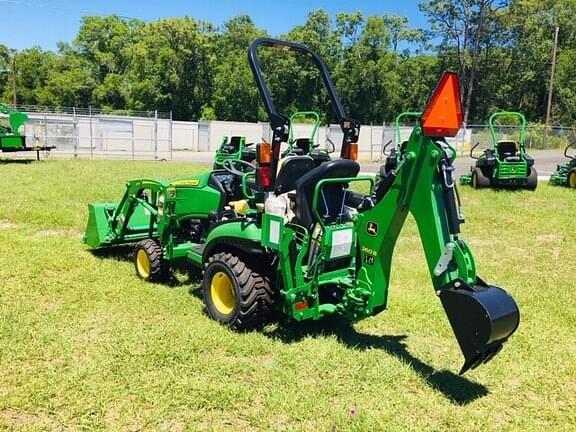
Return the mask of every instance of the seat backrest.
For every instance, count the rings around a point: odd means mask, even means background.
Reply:
[[[308,156],[291,156],[284,159],[284,160],[276,178],[275,193],[277,195],[288,192],[296,188],[296,181],[315,167],[314,160]]]
[[[232,136],[228,145],[230,147],[229,152],[231,153],[235,153],[239,151],[240,149],[240,145],[242,138],[241,136]]]
[[[294,143],[294,147],[302,150],[305,155],[309,153],[311,147],[311,143],[309,138],[297,138]]]
[[[498,155],[500,159],[503,159],[507,157],[514,156],[517,154],[517,143],[513,141],[499,141],[498,144]]]
[[[313,169],[296,181],[296,216],[300,224],[310,229],[315,221],[314,214],[312,210],[314,189],[316,185],[320,180],[332,178],[349,177],[355,177],[361,168],[356,161],[345,159],[325,162]],[[323,188],[323,193],[319,203],[318,213],[323,217],[325,223],[330,223],[342,216],[342,210],[345,197],[345,183],[335,183],[327,185]]]

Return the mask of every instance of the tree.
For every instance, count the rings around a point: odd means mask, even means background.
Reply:
[[[474,85],[483,41],[492,37],[485,31],[490,27],[487,23],[493,16],[496,10],[507,6],[507,0],[428,0],[420,3],[420,10],[428,15],[431,28],[430,37],[440,37],[441,41],[437,48],[440,55],[455,56],[459,74],[461,79],[461,91],[464,98],[464,123],[468,122],[472,99]]]
[[[209,103],[203,110],[203,117],[207,117],[208,113],[219,119],[233,119],[241,121],[257,121],[259,117],[259,107],[260,99],[247,59],[246,51],[251,42],[257,38],[266,35],[263,31],[256,28],[250,17],[244,15],[233,18],[224,25],[224,30],[219,36],[216,43],[216,52],[217,57],[214,75],[212,96]]]
[[[17,52],[15,51],[11,54],[13,63],[16,65],[16,72],[17,104],[30,105],[40,104],[39,94],[46,84],[49,74],[57,60],[56,55],[51,52],[47,52],[36,47]],[[4,87],[4,99],[11,103],[13,100],[13,89],[12,80],[13,66],[9,66],[11,70],[10,76]]]
[[[398,44],[403,41],[414,43],[415,42],[423,43],[426,39],[423,31],[418,29],[413,29],[408,26],[408,18],[404,16],[392,15],[384,15],[383,19],[390,35],[393,52],[397,52]]]
[[[199,22],[189,17],[165,19],[144,25],[137,33],[135,43],[128,49],[130,65],[127,75],[131,86],[128,107],[135,110],[155,108],[164,111],[172,111],[175,119],[189,120],[200,118],[203,106],[210,100],[216,55],[215,50],[216,31],[210,23]]]
[[[0,101],[3,100],[3,95],[5,91],[5,88],[9,80],[10,59],[11,59],[10,51],[8,47],[0,43]]]

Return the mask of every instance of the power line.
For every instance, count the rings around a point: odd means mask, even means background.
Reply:
[[[106,14],[77,9],[73,9],[69,8],[38,3],[34,3],[20,0],[0,0],[0,3],[6,3],[20,5],[30,7],[42,8],[76,13],[81,14],[87,15],[104,16],[110,16],[110,14]],[[125,19],[141,19],[135,17],[119,15],[115,15],[120,18]]]

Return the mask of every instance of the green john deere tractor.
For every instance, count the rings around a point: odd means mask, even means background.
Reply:
[[[26,147],[26,138],[24,134],[24,125],[29,119],[28,115],[11,108],[6,105],[0,104],[0,114],[7,116],[7,124],[0,123],[0,151],[4,152],[37,151],[37,159],[40,159],[39,151],[46,150],[48,151],[56,147],[53,146],[42,146]]]
[[[217,149],[213,169],[221,169],[224,161],[231,159],[239,159],[248,162],[255,162],[255,154],[254,143],[246,143],[246,138],[243,136],[224,136],[220,147]]]
[[[564,149],[564,156],[569,159],[569,161],[558,165],[556,170],[550,178],[550,183],[554,185],[567,186],[571,188],[576,188],[576,156],[568,155],[568,149],[574,145],[570,144]]]
[[[202,292],[208,315],[221,323],[237,330],[250,329],[267,321],[275,310],[297,321],[314,320],[337,313],[355,322],[386,310],[394,246],[408,214],[412,213],[418,226],[435,292],[441,301],[465,358],[461,373],[493,359],[519,325],[519,311],[514,299],[502,289],[486,283],[478,276],[474,257],[468,245],[460,236],[461,217],[451,168],[456,154],[442,136],[456,133],[461,123],[459,86],[456,74],[446,73],[407,143],[405,156],[376,188],[372,177],[358,175],[360,167],[354,159],[359,133],[359,124],[346,116],[327,69],[322,60],[311,50],[300,44],[261,37],[249,47],[249,60],[273,130],[272,142],[257,144],[257,164],[241,161],[223,161],[223,169],[171,181],[141,179],[128,182],[126,192],[120,203],[90,204],[88,223],[84,241],[90,248],[101,248],[119,244],[135,243],[134,264],[137,275],[144,280],[164,281],[175,263],[182,262],[203,270]],[[318,67],[340,121],[344,136],[339,159],[316,165],[311,156],[288,156],[278,170],[281,146],[288,141],[289,119],[277,111],[261,73],[258,51],[260,47],[285,48],[304,55]],[[357,182],[369,183],[369,193],[359,196],[349,191],[349,184]],[[452,110],[446,110],[446,97],[454,101]]]
[[[469,173],[461,176],[459,181],[463,185],[470,185],[476,189],[483,188],[522,188],[532,190],[536,190],[538,179],[537,171],[534,167],[534,159],[525,152],[525,135],[527,123],[523,114],[516,112],[498,112],[491,115],[489,119],[489,126],[493,144],[493,149],[486,149],[480,157],[474,157],[473,152],[480,142],[473,146],[470,151],[470,157],[477,160]],[[516,117],[520,121],[518,142],[511,140],[498,140],[496,120],[501,117],[507,119]]]

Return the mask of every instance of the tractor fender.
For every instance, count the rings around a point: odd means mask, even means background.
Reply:
[[[245,219],[239,220],[231,220],[218,223],[210,232],[206,240],[206,245],[203,252],[203,262],[206,262],[209,257],[218,252],[235,250],[248,255],[257,255],[266,253],[265,247],[261,243],[261,228],[253,221]]]

